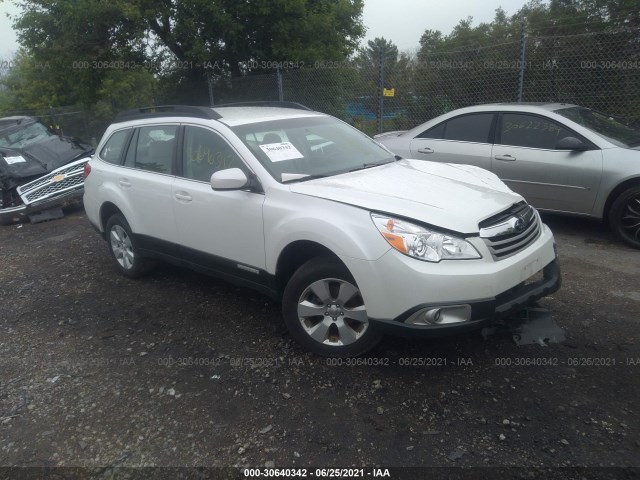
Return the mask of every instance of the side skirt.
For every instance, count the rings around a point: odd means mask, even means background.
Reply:
[[[140,253],[146,257],[158,259],[174,265],[188,268],[192,270],[212,276],[236,285],[253,289],[276,300],[280,300],[281,295],[276,286],[275,276],[270,274],[264,270],[228,259],[210,254],[145,235],[134,235],[134,239],[139,247]]]

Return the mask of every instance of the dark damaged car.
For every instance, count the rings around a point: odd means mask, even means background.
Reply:
[[[83,170],[94,150],[92,146],[82,143],[74,138],[58,135],[52,132],[35,118],[20,116],[0,118],[0,224],[8,224],[26,219],[29,215],[56,207],[65,206],[82,200],[84,182]]]

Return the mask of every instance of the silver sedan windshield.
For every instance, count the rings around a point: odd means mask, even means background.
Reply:
[[[632,148],[640,145],[640,131],[632,128],[620,122],[614,118],[603,113],[595,111],[582,107],[572,107],[556,110],[555,112],[598,134],[617,146]]]

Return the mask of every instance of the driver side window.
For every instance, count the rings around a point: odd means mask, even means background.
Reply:
[[[232,168],[240,168],[244,170],[244,164],[240,158],[227,142],[219,135],[211,131],[204,128],[187,126],[185,129],[182,159],[182,176],[186,178],[205,182],[209,182],[212,174],[217,171]]]
[[[568,130],[558,123],[545,117],[516,113],[504,113],[502,117],[499,144],[523,147],[554,150],[559,140],[569,136],[577,136],[574,133]]]

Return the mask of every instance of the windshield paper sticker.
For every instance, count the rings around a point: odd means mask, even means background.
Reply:
[[[275,143],[259,145],[259,146],[269,158],[273,162],[303,158],[305,157],[296,149],[296,147],[289,142],[282,142],[280,143]]]
[[[18,163],[26,163],[26,160],[21,156],[15,156],[13,157],[4,157],[5,162],[9,165],[15,164]]]

